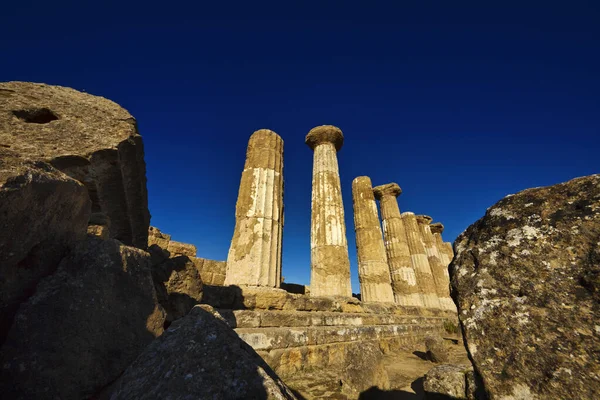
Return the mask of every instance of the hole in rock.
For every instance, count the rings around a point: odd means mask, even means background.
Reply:
[[[47,108],[36,108],[34,109],[28,109],[12,111],[14,115],[21,120],[27,123],[45,124],[60,118],[53,112]]]

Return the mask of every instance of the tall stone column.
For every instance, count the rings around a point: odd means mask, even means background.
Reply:
[[[444,230],[444,225],[438,222],[436,223],[430,224],[430,229],[434,238],[435,243],[439,251],[442,263],[447,267],[452,260],[454,256],[452,247],[450,243],[444,242],[441,235]],[[446,275],[449,279],[448,271],[446,267]]]
[[[402,305],[424,307],[423,299],[419,291],[416,274],[411,261],[411,257],[404,225],[398,205],[397,198],[402,192],[399,186],[395,183],[383,185],[373,188],[374,195],[380,202],[381,213],[385,246],[387,256],[395,302]]]
[[[417,276],[417,282],[426,308],[441,308],[437,293],[434,279],[427,255],[421,238],[421,234],[415,214],[411,212],[405,212],[401,214],[404,223],[410,251],[412,264]]]
[[[456,311],[456,307],[450,296],[450,286],[447,268],[447,257],[440,252],[438,248],[430,226],[432,218],[424,215],[416,216],[421,234],[423,243],[433,275],[437,295],[442,309]]]
[[[225,285],[242,285],[279,287],[281,282],[281,255],[283,219],[283,140],[274,132],[264,128],[253,133],[248,142],[245,165],[243,170],[236,207],[236,224],[227,260]]]
[[[383,238],[371,181],[366,175],[354,179],[352,185],[354,216],[359,277],[361,289],[361,300],[368,302],[395,302],[391,284],[390,275]]]
[[[336,152],[340,150],[343,144],[343,132],[338,128],[333,126],[325,125],[313,128],[306,137],[306,144],[314,151],[312,189],[311,230],[311,277],[310,290],[312,296],[351,296],[350,265],[348,253],[340,179]]]

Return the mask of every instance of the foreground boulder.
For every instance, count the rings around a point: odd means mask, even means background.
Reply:
[[[425,342],[427,358],[432,362],[439,363],[448,362],[449,358],[449,353],[447,348],[442,337],[438,336],[429,336],[425,338]]]
[[[106,216],[111,224],[106,225],[110,238],[115,238],[128,245],[146,249],[150,216],[148,208],[143,142],[138,132],[135,119],[124,109],[112,101],[68,88],[27,82],[0,82],[0,144],[26,159],[34,161],[44,161],[84,184],[88,189],[92,205],[92,212]],[[97,227],[95,231],[104,232]]]
[[[435,367],[428,371],[424,379],[423,386],[427,400],[470,399],[481,399],[476,396],[472,381],[469,377],[473,370],[471,366],[448,364],[443,364]]]
[[[187,316],[174,322],[167,331],[150,345],[146,349],[125,372],[115,385],[111,396],[111,400],[131,399],[295,399],[294,395],[251,347],[241,340],[231,328],[208,306],[196,306]]]
[[[171,322],[186,315],[195,305],[199,304],[202,298],[203,285],[198,271],[194,262],[187,256],[177,256],[168,259],[157,265],[152,267],[152,274],[156,289],[158,300],[167,313],[167,322]]]
[[[88,398],[117,378],[151,341],[163,332],[164,312],[157,303],[150,271],[150,256],[144,251],[123,245],[117,241],[91,237],[79,243],[61,263],[55,273],[40,282],[34,295],[21,305],[5,343],[0,349],[0,393],[10,399],[77,399]]]
[[[549,187],[530,189],[505,198],[489,209],[484,217],[468,228],[455,242],[456,256],[450,267],[453,296],[457,304],[464,338],[476,370],[481,374],[487,393],[494,399],[564,399],[568,398],[589,399],[600,398],[600,204],[600,175],[592,175]]]
[[[83,185],[45,163],[26,161],[14,153],[0,148],[0,345],[12,323],[12,319],[19,305],[31,295],[40,279],[54,272],[60,261],[75,242],[85,237],[90,211],[90,202],[86,189]]]

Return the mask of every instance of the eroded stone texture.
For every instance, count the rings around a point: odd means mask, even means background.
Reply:
[[[118,241],[88,237],[78,243],[62,261],[54,274],[43,279],[37,286],[35,294],[20,306],[6,340],[0,349],[0,391],[3,397],[14,399],[76,399],[89,398],[118,377],[149,343],[163,332],[164,312],[157,302],[150,270],[150,256],[142,250],[124,245]]]
[[[486,391],[494,399],[526,398],[531,399],[595,399],[600,398],[600,295],[600,175],[592,175],[549,187],[529,189],[503,199],[488,209],[485,215],[457,238],[455,245],[457,253],[450,266],[452,294],[457,304],[465,343],[476,370],[481,374]]]
[[[441,308],[433,275],[421,236],[421,232],[415,214],[411,212],[403,212],[402,217],[405,227],[408,244],[411,256],[411,262],[416,274],[419,290],[423,299],[424,306],[428,308]]]
[[[275,132],[265,129],[255,131],[249,140],[245,165],[242,175],[236,208],[236,224],[227,260],[226,285],[245,285],[279,287],[281,282],[281,268],[283,217],[283,140]]]
[[[386,253],[371,181],[369,177],[363,176],[354,179],[352,183],[354,214],[354,223],[355,229],[359,276],[362,300],[368,302],[394,302],[394,296],[391,285],[390,272],[387,261]]]
[[[40,279],[54,272],[60,261],[77,241],[85,237],[91,204],[85,186],[45,163],[27,161],[7,150],[0,148],[0,344],[12,323],[12,319],[20,304],[31,295]]]
[[[374,195],[380,202],[384,238],[387,257],[390,272],[393,291],[396,303],[407,306],[424,306],[423,300],[420,294],[415,271],[412,265],[408,243],[404,225],[398,205],[397,198],[402,192],[399,186],[395,183],[377,186],[373,189]]]
[[[452,260],[454,256],[454,252],[451,243],[443,241],[442,234],[444,230],[444,225],[438,222],[430,225],[430,229],[434,237],[435,243],[440,254],[442,263],[448,265]],[[445,274],[449,277],[447,269]]]
[[[295,399],[294,395],[273,371],[250,346],[243,342],[218,314],[208,308],[195,307],[187,316],[174,322],[166,332],[151,344],[146,349],[125,372],[118,380],[111,396],[112,400],[132,399]]]
[[[110,218],[110,237],[140,248],[145,248],[150,217],[147,201],[146,176],[143,144],[134,119],[127,111],[112,101],[64,87],[24,82],[0,82],[0,145],[32,161],[44,161],[84,184],[88,188],[93,213],[103,213]]]
[[[203,284],[217,286],[222,286],[225,284],[226,272],[226,261],[218,261],[207,259],[194,257],[192,259],[200,275],[201,280]]]
[[[314,152],[312,189],[311,228],[311,281],[310,288],[312,296],[352,296],[350,276],[350,265],[348,253],[340,179],[336,152],[341,149],[344,137],[342,132],[339,128],[328,125],[314,127],[306,137],[306,143]]]
[[[468,398],[467,378],[467,374],[473,370],[471,366],[448,364],[445,364],[434,367],[426,374],[423,385],[427,400],[444,400],[453,399],[460,400]],[[524,400],[527,398],[513,398],[513,400],[521,399]]]
[[[419,227],[423,244],[426,252],[434,280],[437,295],[442,309],[456,311],[456,307],[450,296],[450,291],[449,278],[447,266],[447,256],[442,257],[441,253],[438,249],[435,239],[431,230],[430,224],[433,219],[428,216],[420,215],[416,217]]]

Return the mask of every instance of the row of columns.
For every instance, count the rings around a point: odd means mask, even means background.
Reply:
[[[370,178],[363,176],[353,180],[352,189],[359,275],[362,300],[373,302],[395,302],[402,305],[457,310],[449,295],[449,281],[447,267],[453,256],[451,244],[442,241],[443,224],[431,224],[431,218],[400,211],[397,200],[402,191],[396,183],[373,187]],[[236,206],[236,224],[227,261],[226,285],[241,285],[279,287],[281,283],[281,255],[283,223],[283,140],[275,132],[264,129],[255,132],[250,138]],[[314,151],[311,208],[311,296],[351,296],[350,267],[337,155],[343,144],[343,132],[337,127],[326,125],[313,128],[306,137],[306,144]],[[380,202],[382,223],[379,221],[376,200]]]

